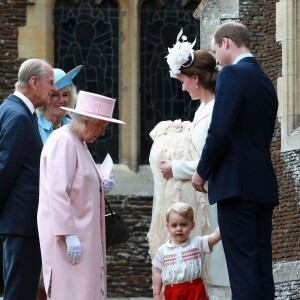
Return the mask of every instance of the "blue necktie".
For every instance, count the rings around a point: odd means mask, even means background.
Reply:
[[[38,120],[36,112],[32,112],[34,113],[32,114],[34,119],[36,123],[37,124],[38,124]]]

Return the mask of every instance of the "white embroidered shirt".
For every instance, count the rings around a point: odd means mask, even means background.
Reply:
[[[210,252],[208,244],[208,236],[197,236],[195,237],[189,237],[185,243],[178,245],[174,245],[171,240],[169,240],[159,248],[152,262],[153,266],[162,270],[162,280],[163,284],[167,285],[185,282],[194,280],[201,277],[202,266],[205,254],[206,253]]]

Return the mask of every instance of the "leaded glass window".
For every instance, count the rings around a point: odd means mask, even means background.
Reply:
[[[61,68],[67,72],[79,65],[83,65],[82,69],[74,80],[78,90],[83,90],[96,93],[117,99],[114,111],[113,118],[119,118],[118,102],[119,96],[119,10],[115,1],[111,0],[105,0],[101,1],[89,0],[72,1],[68,0],[57,0],[55,6],[54,12],[55,44],[55,67]],[[110,123],[106,130],[105,136],[97,139],[89,148],[96,162],[102,162],[106,154],[109,152],[116,164],[119,160],[119,125]]]
[[[183,28],[184,33],[191,42],[197,37],[197,42],[194,49],[199,49],[199,38],[200,34],[199,21],[195,20],[192,15],[199,4],[199,1],[168,0],[163,1],[164,5],[160,5],[158,1],[146,1],[142,4],[140,13],[141,27],[141,34],[140,38],[141,44],[141,145],[140,164],[148,164],[149,155],[152,143],[149,133],[159,121],[180,119],[185,120],[192,120],[195,112],[199,105],[199,101],[192,101],[188,93],[182,92],[180,82],[176,79],[170,78],[168,65],[165,58],[168,52],[168,47],[172,47],[181,28]]]

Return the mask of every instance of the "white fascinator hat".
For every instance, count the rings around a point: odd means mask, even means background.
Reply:
[[[187,41],[187,37],[183,34],[183,30],[181,27],[181,29],[177,36],[176,43],[172,48],[168,48],[167,62],[170,68],[170,76],[177,79],[177,75],[181,73],[181,67],[188,67],[193,63],[194,59],[194,52],[193,48],[196,42],[196,37],[192,44],[191,43]],[[183,41],[180,41],[180,37],[181,39]]]

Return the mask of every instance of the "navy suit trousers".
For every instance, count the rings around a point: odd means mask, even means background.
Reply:
[[[2,235],[3,241],[3,268],[4,290],[4,300],[36,300],[40,273],[41,271],[41,258],[39,240],[38,238],[29,237],[14,235]]]
[[[217,205],[218,211],[218,219],[228,270],[233,300],[273,300],[275,293],[272,266],[272,250],[271,241],[272,223],[273,205],[248,201],[244,201],[240,198],[233,198],[219,201]]]

